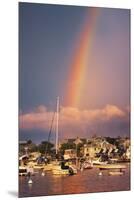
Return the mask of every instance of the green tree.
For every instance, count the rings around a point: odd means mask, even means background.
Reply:
[[[105,136],[106,141],[113,145],[117,144],[116,143],[116,138],[106,137]]]
[[[38,146],[35,144],[33,143],[29,145],[29,151],[32,152],[37,152],[38,150]]]
[[[32,140],[28,140],[27,143],[28,145],[32,144]]]
[[[24,146],[23,145],[19,145],[19,152],[20,154],[24,154],[25,152]]]
[[[46,141],[42,141],[41,145],[40,143],[38,147],[39,152],[43,154],[47,153],[51,153],[52,151],[53,146],[54,148],[54,144],[51,143]]]

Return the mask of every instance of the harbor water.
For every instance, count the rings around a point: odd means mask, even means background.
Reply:
[[[52,175],[51,172],[46,172],[45,176],[42,176],[40,171],[33,176],[31,178],[33,182],[32,184],[28,184],[29,177],[20,176],[19,179],[19,197],[28,197],[37,196],[56,195],[75,194],[86,193],[101,192],[122,191],[126,190],[124,191],[130,190],[130,166],[131,165],[127,164],[127,168],[125,169],[125,173],[122,175],[115,175],[111,176],[108,174],[108,170],[105,170],[101,171],[102,175],[99,174],[100,170],[98,168],[88,169],[81,172],[79,171],[76,175],[70,176],[56,175]]]

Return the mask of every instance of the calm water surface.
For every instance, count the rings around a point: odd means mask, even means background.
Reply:
[[[129,165],[127,165],[127,169],[125,170],[125,174],[121,176],[109,176],[107,170],[103,171],[103,175],[101,176],[98,175],[100,170],[96,168],[85,170],[73,176],[68,176],[52,175],[49,171],[45,176],[41,176],[41,173],[39,173],[34,176],[32,176],[33,184],[29,185],[28,182],[28,177],[19,177],[19,195],[20,197],[39,196],[51,195],[64,194],[72,194],[85,193],[98,192],[119,191],[126,190],[130,190],[130,169]]]

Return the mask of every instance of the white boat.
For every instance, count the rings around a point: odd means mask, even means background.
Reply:
[[[107,174],[112,175],[123,175],[125,173],[122,171],[111,171]]]
[[[30,176],[35,174],[33,166],[19,166],[19,176]]]
[[[73,170],[73,174],[77,174],[78,170],[77,170],[76,166],[72,165],[69,165],[71,171],[71,168]]]
[[[69,175],[69,169],[61,169],[61,166],[59,165],[55,166],[53,166],[52,173],[54,175]]]
[[[120,171],[124,169],[126,169],[126,165],[114,164],[107,164],[103,165],[99,165],[98,168],[102,170],[106,169],[109,170],[120,170]]]
[[[77,170],[74,166],[70,165],[71,166],[66,166],[66,168],[62,168],[61,165],[56,165],[54,166],[53,166],[52,170],[52,174],[55,175],[72,175],[77,174]]]
[[[64,162],[64,161],[59,163],[56,159],[56,163],[54,164],[51,165],[53,166],[50,166],[50,168],[48,166],[49,170],[51,168],[52,172],[52,174],[57,175],[72,175],[77,173],[77,171],[74,166],[68,165],[66,166]],[[58,139],[59,123],[59,97],[57,97],[57,102],[56,117],[56,139],[55,143],[57,144],[55,144],[56,148],[56,156],[58,153]],[[45,167],[47,170],[47,166]]]
[[[85,161],[82,166],[83,169],[92,169],[93,168],[93,164],[91,162]]]
[[[31,161],[27,163],[27,167],[29,168],[38,169],[36,170],[44,169],[44,164],[37,164],[37,162],[35,162]]]
[[[19,176],[27,176],[27,167],[23,166],[19,166]]]
[[[51,171],[53,168],[53,163],[49,163],[51,164],[44,165],[44,171]]]
[[[107,161],[101,161],[101,157],[100,157],[96,160],[92,160],[92,164],[95,165],[105,165],[109,162]]]
[[[44,164],[36,164],[32,167],[35,169],[39,170],[44,169]]]

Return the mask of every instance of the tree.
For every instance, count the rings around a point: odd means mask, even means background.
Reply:
[[[42,141],[42,142],[38,147],[39,152],[43,154],[47,153],[51,153],[52,151],[53,146],[54,148],[54,144],[51,143],[46,141]]]
[[[35,144],[33,143],[29,145],[29,151],[32,152],[37,152],[38,150],[38,146]]]
[[[116,138],[106,137],[105,136],[106,141],[111,144],[114,145],[116,144]]]
[[[27,143],[28,145],[32,144],[32,140],[28,140]]]

